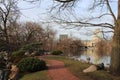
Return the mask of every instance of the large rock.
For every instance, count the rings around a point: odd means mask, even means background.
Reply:
[[[97,70],[104,70],[105,66],[104,68],[104,63],[99,63],[101,64],[93,65],[92,65],[86,69],[83,70],[84,73],[93,72]]]
[[[12,65],[11,68],[11,72],[10,77],[9,75],[10,80],[14,80],[18,73],[19,73],[19,69],[16,65]]]
[[[84,73],[93,72],[97,70],[97,67],[95,65],[91,65],[91,66],[83,70]]]

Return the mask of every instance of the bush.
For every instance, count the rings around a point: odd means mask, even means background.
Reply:
[[[23,58],[27,56],[24,55],[26,51],[24,50],[19,50],[14,52],[13,52],[10,60],[12,63],[16,64]]]
[[[41,48],[42,43],[32,43],[25,45],[20,49],[23,50],[31,52],[30,53],[34,51],[39,51]]]
[[[17,67],[21,70],[19,71],[29,72],[33,72],[46,69],[46,65],[45,61],[37,59],[38,58],[26,57],[28,58],[24,58],[20,61],[19,62],[17,65]]]
[[[58,50],[59,51],[54,51],[53,50],[52,55],[59,55],[63,54],[63,52]]]
[[[14,52],[13,51],[12,56],[17,57],[23,57],[25,52],[27,51],[24,50],[19,50]]]
[[[30,53],[35,51],[38,52],[41,50],[41,45],[43,44],[39,43],[32,43],[25,45],[17,51],[13,52],[12,55],[12,56],[17,57],[24,57],[25,55],[24,56],[25,52],[29,51],[28,52]]]

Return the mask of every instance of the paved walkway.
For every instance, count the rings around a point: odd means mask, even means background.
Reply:
[[[49,76],[54,80],[80,80],[75,76],[66,68],[65,67],[63,62],[55,60],[47,60],[48,64],[49,62],[49,67],[48,72]]]

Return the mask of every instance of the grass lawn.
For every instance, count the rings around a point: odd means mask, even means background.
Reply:
[[[27,74],[23,76],[20,80],[51,80],[47,73],[47,70],[42,70],[44,71],[40,71],[32,73]]]
[[[77,61],[66,58],[62,56],[45,56],[45,58],[49,59],[53,59],[63,61],[64,62],[66,67],[75,75],[81,80],[120,80],[120,76],[114,76],[110,75],[107,71],[100,70],[102,71],[97,71],[90,73],[86,73],[86,74],[82,72],[83,70],[84,69],[88,67],[89,66],[91,65],[84,63],[79,62],[81,61]]]
[[[72,60],[63,56],[44,56],[44,58],[50,59],[59,60],[64,62],[66,67],[75,75],[81,80],[120,80],[120,76],[114,76],[110,75],[107,71],[101,70],[102,71],[97,71],[90,73],[86,73],[86,74],[82,72],[83,70],[89,66],[90,66],[90,64],[82,63],[79,61]],[[53,80],[48,76],[47,71],[48,70],[42,70],[44,71],[40,71],[32,73],[27,74],[23,76],[20,80]]]

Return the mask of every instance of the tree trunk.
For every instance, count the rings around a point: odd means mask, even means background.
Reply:
[[[113,74],[115,74],[120,75],[120,23],[117,22],[116,25],[115,29],[112,43],[112,47],[111,60],[110,72]]]
[[[120,0],[118,0],[118,17],[116,22],[115,23],[114,36],[113,35],[112,48],[111,59],[110,72],[115,75],[120,75]]]
[[[5,40],[8,45],[9,43],[9,39],[7,29],[7,20],[8,22],[7,17],[6,15],[5,19],[3,19],[4,30]]]

